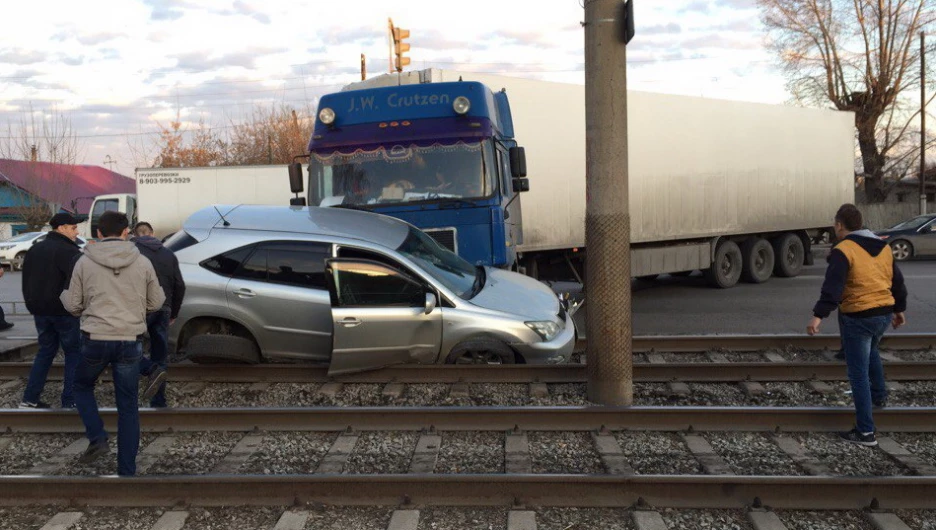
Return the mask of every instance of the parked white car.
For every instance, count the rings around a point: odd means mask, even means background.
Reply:
[[[47,232],[29,232],[20,234],[0,243],[0,266],[7,267],[11,267],[12,271],[22,270],[23,261],[27,252],[31,246],[45,239]],[[79,236],[76,241],[81,249],[87,242]]]

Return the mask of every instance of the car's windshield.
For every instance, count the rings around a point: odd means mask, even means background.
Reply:
[[[20,234],[6,241],[6,242],[13,243],[28,241],[37,237],[43,233],[41,232],[29,232],[27,233]]]
[[[430,201],[476,199],[492,195],[495,168],[492,142],[458,142],[425,146],[414,145],[390,145],[358,150],[351,153],[337,152],[315,152],[311,154],[309,173],[310,204],[321,206],[369,206]]]
[[[900,223],[890,228],[889,230],[901,230],[916,229],[923,225],[929,221],[934,218],[931,216],[919,216]]]
[[[464,299],[470,299],[484,285],[476,282],[483,282],[483,271],[479,271],[476,267],[442,246],[430,237],[418,229],[410,227],[407,237],[396,250],[400,253],[416,263],[426,272],[458,296]]]

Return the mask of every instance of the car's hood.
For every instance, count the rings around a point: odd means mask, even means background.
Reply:
[[[517,273],[486,267],[486,282],[484,287],[470,302],[475,305],[489,309],[517,315],[533,321],[555,320],[559,310],[559,301],[557,295],[545,285],[529,277]]]

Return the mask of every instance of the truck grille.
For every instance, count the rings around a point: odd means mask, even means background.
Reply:
[[[424,230],[425,233],[431,237],[438,243],[445,248],[446,248],[457,254],[456,230],[453,228],[445,228],[443,229],[432,229]]]

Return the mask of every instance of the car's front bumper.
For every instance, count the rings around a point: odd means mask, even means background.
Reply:
[[[511,345],[523,358],[529,364],[559,364],[568,362],[575,346],[576,334],[574,323],[571,317],[567,314],[564,328],[550,341],[530,343],[515,343]]]

